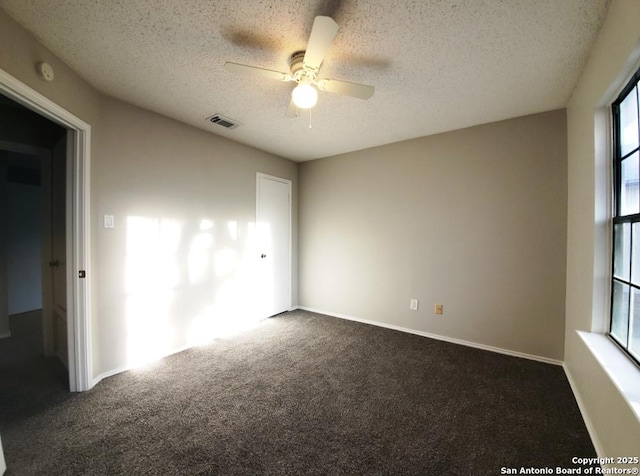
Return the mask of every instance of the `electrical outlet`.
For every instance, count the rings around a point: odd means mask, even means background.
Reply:
[[[443,305],[441,304],[435,304],[434,307],[434,313],[437,315],[442,315],[443,313]]]
[[[418,310],[419,302],[417,299],[410,299],[410,309],[416,311]]]

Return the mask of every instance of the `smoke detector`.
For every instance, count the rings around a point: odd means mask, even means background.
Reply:
[[[53,81],[54,77],[54,72],[52,67],[48,63],[44,62],[37,64],[37,71],[39,76],[46,81]]]

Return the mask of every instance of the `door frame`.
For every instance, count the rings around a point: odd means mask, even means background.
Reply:
[[[292,180],[287,179],[259,172],[256,172],[256,225],[258,224],[260,204],[260,179],[263,178],[286,184],[288,186],[289,202],[288,213],[289,217],[288,230],[288,240],[289,244],[288,249],[289,262],[288,279],[288,310],[292,310],[293,295],[292,290],[293,269],[292,248],[293,250],[292,237]],[[256,257],[258,251],[256,249]]]
[[[67,139],[67,168],[67,189],[66,194],[67,234],[66,238],[67,270],[67,332],[70,392],[88,391],[93,386],[91,350],[91,275],[88,271],[90,259],[90,160],[91,126],[0,68],[0,93],[68,130]],[[82,270],[87,277],[79,280],[78,275]]]

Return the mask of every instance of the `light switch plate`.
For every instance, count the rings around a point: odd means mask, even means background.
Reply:
[[[104,215],[104,228],[114,228],[115,226],[114,216],[112,215]]]

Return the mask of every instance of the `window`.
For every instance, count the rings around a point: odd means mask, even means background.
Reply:
[[[639,119],[640,103],[640,71],[639,69],[612,105],[613,118],[614,196],[612,304],[611,309],[610,335],[636,362],[640,363],[640,149],[640,123]]]

